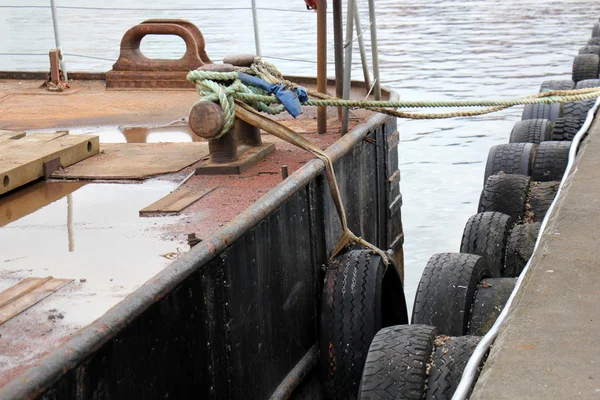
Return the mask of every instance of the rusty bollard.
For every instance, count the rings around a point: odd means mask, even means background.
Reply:
[[[224,113],[220,106],[207,101],[200,101],[191,108],[189,119],[189,126],[197,135],[209,141],[210,160],[198,166],[196,170],[196,174],[241,174],[265,158],[275,150],[275,143],[263,143],[261,138],[260,129],[240,119],[235,118],[234,127],[228,132],[222,135],[223,127],[226,121]],[[198,70],[225,72],[231,72],[236,70],[232,64],[209,64],[202,66]],[[229,61],[246,66],[251,65],[255,57],[249,55],[233,57]],[[227,85],[234,82],[220,81],[220,84]]]
[[[219,135],[225,122],[223,111],[219,106],[210,102],[202,101],[194,105],[190,113],[189,120],[190,128],[199,136],[209,140],[209,148],[211,161],[215,163],[227,163],[237,160],[237,148],[238,144],[253,147],[260,146],[262,143],[259,129],[241,120],[236,118],[234,128],[229,132],[222,136],[217,138]],[[222,64],[207,64],[199,68],[199,70],[222,72],[234,72],[234,65],[227,63]],[[246,56],[245,58],[246,62],[252,57]],[[241,60],[232,60],[238,62]]]
[[[228,163],[236,160],[237,156],[237,143],[235,135],[231,131],[219,137],[225,123],[225,117],[222,109],[218,105],[208,101],[200,101],[193,106],[190,112],[189,119],[189,125],[192,131],[197,135],[208,140],[209,144],[210,160],[215,163]]]

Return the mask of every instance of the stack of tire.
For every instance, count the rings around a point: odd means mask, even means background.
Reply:
[[[358,262],[356,252],[328,270],[322,302],[321,333],[321,361],[326,397],[331,399],[354,398],[369,399],[450,399],[457,387],[467,362],[481,338],[491,328],[512,292],[517,280],[532,254],[542,221],[554,199],[567,164],[571,141],[583,124],[595,100],[585,100],[566,103],[525,105],[521,121],[516,123],[510,135],[509,143],[495,146],[490,149],[484,175],[484,184],[476,214],[467,221],[461,241],[460,253],[433,254],[425,268],[417,290],[412,317],[412,325],[407,325],[404,300],[390,294],[390,289],[397,287],[398,277],[383,268],[377,256],[360,255]],[[543,82],[540,91],[581,89],[600,86],[600,23],[595,23],[591,40],[580,50],[573,63],[572,80]],[[393,278],[386,284],[383,275],[389,275]],[[375,272],[364,272],[368,264]],[[394,306],[394,301],[401,303],[399,308]],[[372,290],[382,290],[379,295]]]

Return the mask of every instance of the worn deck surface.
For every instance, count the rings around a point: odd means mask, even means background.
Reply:
[[[508,319],[502,328],[471,399],[583,399],[600,397],[600,213],[600,122],[597,115],[589,135],[579,153],[577,162],[549,222],[541,243],[532,260],[532,265],[510,311]]]
[[[193,176],[184,186],[192,191],[215,188],[173,217],[140,217],[139,211],[168,195],[183,178],[196,169],[197,162],[177,172],[159,176],[143,182],[97,183],[93,181],[63,181],[37,182],[0,197],[0,243],[11,243],[0,253],[0,292],[30,276],[51,276],[76,280],[5,323],[0,338],[0,386],[64,342],[80,329],[93,321],[169,264],[176,257],[190,248],[186,242],[188,233],[195,233],[200,239],[208,237],[281,182],[281,165],[287,165],[290,175],[313,157],[309,153],[263,133],[263,140],[276,143],[276,152],[241,175],[221,176]],[[120,141],[142,143],[165,133],[160,127],[184,124],[190,109],[199,96],[193,91],[129,92],[106,92],[102,82],[73,82],[74,91],[58,94],[45,92],[39,88],[41,81],[0,81],[0,129],[21,130],[48,130],[67,129],[99,135],[101,148],[118,136]],[[296,121],[281,115],[282,121],[324,149],[340,138],[336,108],[330,108],[327,135],[317,135],[316,110],[308,108]],[[354,111],[350,126],[363,122],[370,112]],[[364,91],[357,90],[354,97],[363,99]],[[159,128],[149,135],[147,127]],[[114,126],[128,127],[118,132]],[[201,141],[196,137],[187,138],[195,142]]]
[[[109,180],[120,179],[142,179],[153,176],[176,172],[209,156],[208,143],[187,143],[120,143],[116,144],[108,143],[102,144],[101,153],[52,174],[52,178],[83,179],[105,179]]]

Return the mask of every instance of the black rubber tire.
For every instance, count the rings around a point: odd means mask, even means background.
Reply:
[[[545,217],[547,212],[555,197],[561,182],[555,181],[548,182],[532,182],[528,203],[529,205],[529,214],[532,222],[542,222]]]
[[[532,119],[530,120],[525,120],[519,121],[514,125],[509,138],[509,143],[533,143],[538,144],[542,141],[552,140],[552,136],[554,123],[544,119]]]
[[[426,400],[450,400],[459,385],[464,369],[481,338],[476,336],[463,336],[457,337],[437,338],[431,371],[427,383]]]
[[[571,90],[575,88],[575,83],[571,80],[550,80],[548,81],[544,81],[541,85],[539,93],[546,91],[559,90]]]
[[[492,146],[488,154],[484,176],[484,185],[489,176],[502,172],[509,174],[530,175],[532,164],[532,155],[537,145],[529,143],[510,143],[506,144]]]
[[[588,100],[583,100],[572,102],[568,102],[564,104],[564,115],[563,113],[565,119],[571,119],[575,120],[579,119],[582,125],[586,118],[588,111],[593,107],[595,103],[595,99],[590,99]]]
[[[600,55],[600,46],[596,45],[587,45],[581,48],[580,47],[578,54],[593,54]]]
[[[525,175],[503,174],[499,174],[488,177],[481,194],[478,209],[479,213],[491,211],[496,211],[510,216],[514,224],[517,223],[524,218],[531,179]]]
[[[383,327],[408,323],[408,319],[401,280],[397,270],[391,265],[386,268],[380,256],[364,250],[355,250],[342,254],[333,261],[326,272],[321,305],[320,334],[321,355],[320,359],[323,385],[329,399],[352,399],[356,397],[363,368],[371,341],[377,332]]]
[[[573,63],[572,76],[572,80],[576,83],[582,80],[591,79],[598,79],[599,75],[598,76],[600,61],[600,56],[593,54],[581,54],[576,56]]]
[[[441,335],[460,336],[466,334],[474,295],[477,286],[482,279],[491,277],[491,273],[483,261],[482,257],[472,254],[449,253],[433,254],[425,268],[417,289],[412,317],[412,324],[425,324],[437,327]]]
[[[465,226],[461,242],[460,253],[467,253],[481,256],[486,267],[491,273],[490,277],[501,277],[504,266],[506,245],[508,240],[509,233],[513,223],[512,219],[508,215],[497,212],[484,212],[473,215],[469,218]]]
[[[592,37],[600,37],[600,23],[595,23],[592,30]]]
[[[484,336],[491,328],[504,307],[516,284],[517,278],[497,278],[495,279],[484,279],[478,287],[475,297],[469,330],[470,335]]]
[[[538,146],[532,170],[531,176],[533,180],[542,182],[553,181],[560,181],[562,178],[566,168],[571,142],[565,141],[561,142],[543,142]]]
[[[358,398],[362,400],[385,400],[399,399],[422,400],[425,389],[427,366],[434,348],[434,342],[437,332],[435,327],[422,325],[404,325],[385,328],[377,333],[372,342],[367,355],[358,393]]]
[[[579,118],[559,118],[554,124],[552,135],[552,141],[572,141],[573,138],[581,128],[583,124],[582,120]]]
[[[527,223],[514,226],[511,232],[507,243],[505,264],[504,273],[504,277],[518,277],[533,254],[534,247],[538,236],[541,224],[538,222],[536,223]]]
[[[600,79],[586,79],[588,80],[583,80],[578,82],[576,86],[576,89],[590,88],[600,87]]]
[[[587,44],[590,45],[600,45],[600,37],[592,37],[592,38],[588,40]]]
[[[523,109],[522,116],[521,120],[538,119],[547,119],[551,121],[555,121],[562,116],[563,112],[561,103],[553,103],[549,104],[541,103],[535,104],[526,104]]]

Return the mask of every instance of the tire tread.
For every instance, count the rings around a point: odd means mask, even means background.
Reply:
[[[470,312],[474,294],[477,285],[483,278],[492,276],[489,270],[485,265],[481,257],[473,254],[447,253],[440,253],[432,256],[427,263],[417,289],[412,317],[412,324],[423,324],[435,326],[441,334],[457,336],[465,334],[467,330]]]
[[[492,277],[501,277],[504,266],[506,246],[510,230],[513,224],[510,216],[499,212],[481,212],[470,217],[465,226],[461,242],[460,252],[465,253],[479,255],[487,268],[491,271]]]
[[[420,325],[400,325],[381,329],[374,338],[370,346],[362,376],[359,391],[359,399],[364,400],[402,399],[417,400],[422,399],[425,386],[427,364],[433,351],[435,338],[437,333],[435,327]]]
[[[564,174],[568,160],[569,151],[571,143],[572,142],[565,141],[561,142],[543,142],[538,147],[533,165],[531,176],[533,180],[542,182],[553,181],[560,181]]]

